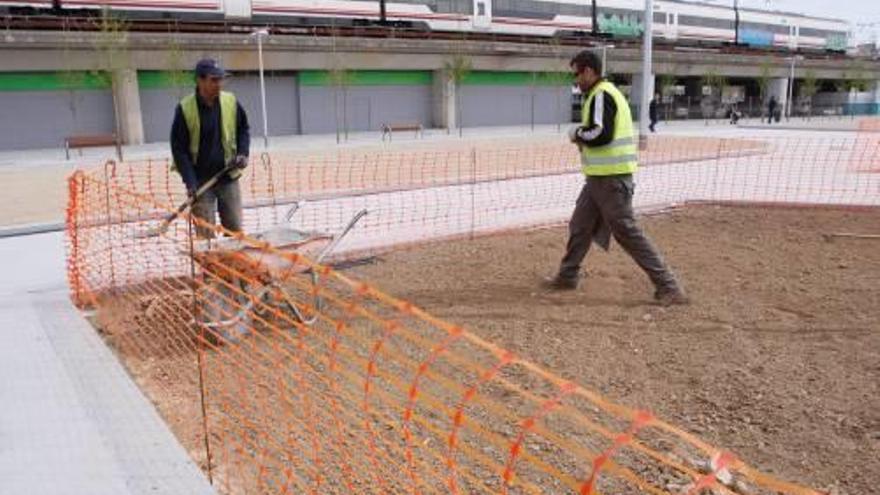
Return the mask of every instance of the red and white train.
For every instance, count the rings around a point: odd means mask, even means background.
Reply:
[[[296,25],[366,23],[378,21],[383,9],[387,22],[437,31],[465,32],[469,31],[541,36],[592,32],[594,18],[598,26],[597,31],[609,36],[630,37],[640,34],[644,0],[452,0],[296,0],[60,0],[26,1],[0,0],[0,10],[18,14],[45,13],[60,15],[107,7],[131,17],[206,20],[246,20]],[[656,37],[674,42],[729,43],[736,41],[752,46],[794,50],[822,50],[843,51],[850,47],[850,25],[844,21],[788,13],[673,0],[657,0],[654,4],[654,31]]]

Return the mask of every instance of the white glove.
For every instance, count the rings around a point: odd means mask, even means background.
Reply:
[[[569,129],[568,134],[569,139],[572,143],[576,143],[577,141],[577,137],[576,133],[580,127],[578,126],[574,126]]]

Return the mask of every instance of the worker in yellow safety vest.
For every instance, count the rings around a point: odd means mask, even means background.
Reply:
[[[176,109],[172,126],[170,142],[175,166],[182,178],[188,192],[192,196],[199,187],[230,165],[231,169],[212,187],[197,198],[193,206],[193,214],[208,223],[213,225],[218,209],[222,226],[231,232],[240,232],[242,228],[242,200],[238,179],[247,165],[250,145],[250,132],[246,113],[233,94],[222,90],[226,72],[214,59],[203,59],[195,67],[196,90],[182,99]],[[206,227],[197,227],[197,233],[202,237],[213,237],[213,229]]]
[[[688,300],[675,276],[636,222],[632,204],[634,189],[633,175],[638,169],[636,135],[628,102],[619,89],[601,77],[602,67],[601,59],[592,51],[582,51],[573,58],[570,64],[576,83],[585,96],[582,112],[582,125],[572,128],[568,136],[580,150],[582,168],[586,181],[578,198],[569,225],[569,238],[566,251],[557,274],[544,282],[548,288],[558,290],[576,290],[581,276],[581,265],[594,240],[607,251],[612,236],[647,274],[655,286],[654,298],[663,305],[686,304]]]

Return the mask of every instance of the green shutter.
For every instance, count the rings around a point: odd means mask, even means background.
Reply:
[[[305,70],[298,73],[299,84],[303,86],[329,86],[334,85],[334,79],[339,78],[344,81],[347,86],[397,86],[430,85],[432,81],[432,75],[430,71],[395,71],[373,70],[356,70],[342,71],[335,76],[331,71],[317,70]]]
[[[462,85],[481,85],[504,86],[568,86],[572,81],[568,73],[544,72],[513,72],[491,71],[473,71],[466,74],[462,81]]]
[[[194,74],[190,71],[138,71],[138,82],[140,89],[167,89],[185,87],[194,87],[195,83]]]
[[[84,71],[65,71],[63,72],[16,72],[0,73],[0,91],[6,92],[19,91],[51,91],[74,90],[103,90],[110,89],[110,80],[102,74]]]

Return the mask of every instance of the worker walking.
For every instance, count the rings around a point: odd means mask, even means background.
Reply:
[[[241,169],[247,167],[250,143],[250,132],[246,113],[232,93],[221,91],[226,74],[224,70],[214,59],[203,59],[195,67],[196,89],[194,93],[184,97],[176,107],[171,133],[171,149],[175,165],[181,176],[190,196],[194,195],[198,188],[229,165],[233,168],[211,188],[195,201],[192,212],[195,216],[213,225],[218,209],[222,226],[231,232],[240,232],[242,228],[242,199],[238,179],[242,174]],[[213,230],[206,227],[197,227],[197,235],[206,238],[213,237]]]
[[[626,251],[647,274],[655,286],[654,298],[663,305],[686,304],[688,300],[674,275],[636,222],[632,204],[634,190],[633,173],[638,169],[635,133],[629,105],[624,95],[611,83],[601,78],[602,70],[601,59],[590,51],[582,51],[573,58],[570,64],[579,87],[586,96],[583,108],[582,125],[571,129],[569,137],[580,149],[586,182],[577,200],[575,209],[569,224],[569,241],[557,275],[545,281],[547,288],[562,290],[576,289],[579,283],[581,265],[594,240],[607,251],[611,234]]]

